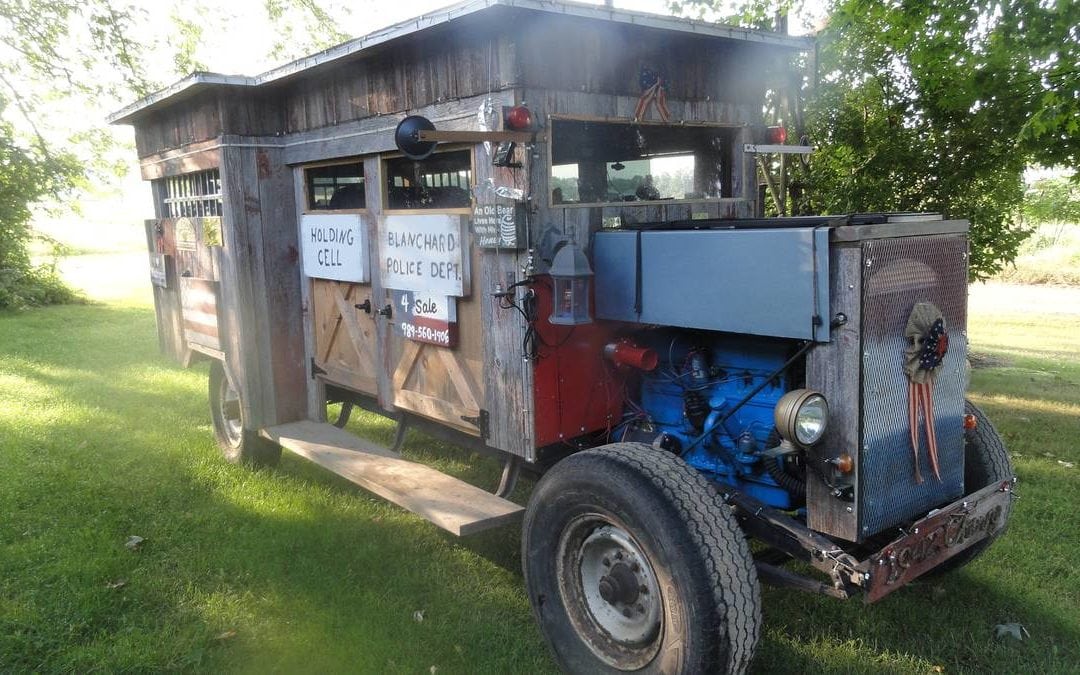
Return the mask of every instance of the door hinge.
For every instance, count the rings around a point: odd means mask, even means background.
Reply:
[[[477,427],[480,431],[480,435],[483,440],[487,440],[490,436],[490,419],[488,410],[480,409],[478,416],[461,416],[461,420]]]
[[[313,379],[318,375],[323,375],[328,372],[318,366],[314,357],[310,357],[310,378]]]

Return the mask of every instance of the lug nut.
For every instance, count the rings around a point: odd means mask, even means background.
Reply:
[[[630,566],[631,571],[635,573],[639,572],[640,570],[640,566],[637,562],[633,562]]]
[[[616,551],[614,555],[617,560],[622,560],[624,556],[623,555],[622,551]]]
[[[639,593],[648,595],[648,589],[646,585],[642,583],[639,587]]]
[[[640,603],[636,605],[635,609],[640,613],[644,613],[645,611],[644,606]]]
[[[624,608],[622,611],[623,616],[629,619],[632,615],[631,610],[628,608]]]

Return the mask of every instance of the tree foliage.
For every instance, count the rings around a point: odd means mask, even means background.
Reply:
[[[1063,177],[1037,179],[1028,189],[1024,197],[1023,214],[1027,222],[1035,225],[1059,223],[1080,225],[1080,183]]]
[[[1063,0],[940,0],[912,1],[831,0],[826,27],[818,33],[817,63],[809,62],[801,93],[806,97],[806,133],[819,150],[796,179],[805,212],[935,211],[972,221],[971,272],[976,278],[992,274],[1013,258],[1026,233],[1016,217],[1023,197],[1022,171],[1031,163],[1076,165],[1080,163],[1078,119],[1080,94],[1080,3]],[[764,28],[776,3],[752,1],[738,4],[733,20]]]

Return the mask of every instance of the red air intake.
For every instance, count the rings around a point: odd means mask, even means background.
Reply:
[[[658,366],[658,355],[653,349],[639,347],[630,340],[619,340],[604,346],[604,356],[618,365],[630,367],[644,371],[651,371]]]

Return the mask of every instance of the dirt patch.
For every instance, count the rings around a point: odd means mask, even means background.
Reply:
[[[990,354],[975,352],[968,352],[968,359],[972,369],[998,368],[1009,367],[1012,365],[1012,361],[1006,358]]]

